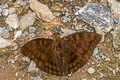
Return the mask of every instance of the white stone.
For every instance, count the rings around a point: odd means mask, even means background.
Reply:
[[[98,54],[98,48],[95,48],[92,55],[94,56]]]
[[[25,61],[30,62],[30,59],[27,57],[23,57],[22,60]]]
[[[19,23],[18,18],[16,14],[12,14],[10,15],[6,18],[6,22],[9,26],[10,27],[14,28],[12,29],[17,29],[19,27]]]
[[[11,7],[13,8],[9,8],[8,12],[10,13],[8,14],[12,14],[15,13],[15,8]]]
[[[0,6],[0,15],[2,12],[2,8]]]
[[[8,63],[13,63],[11,64],[15,63],[15,60],[11,59],[8,59]]]
[[[61,37],[64,37],[71,34],[75,33],[76,31],[65,28],[61,28],[61,32],[62,30],[63,34],[61,34]]]
[[[39,76],[37,77],[31,77],[32,80],[44,80]]]
[[[88,73],[93,74],[95,71],[95,69],[91,67],[88,69]]]
[[[110,58],[106,58],[105,61],[110,61]]]
[[[51,22],[55,17],[48,7],[48,6],[45,5],[41,3],[37,0],[30,0],[30,8],[36,13],[39,18],[47,22]]]
[[[3,16],[7,16],[8,14],[8,9],[3,9],[2,14]]]
[[[15,75],[18,76],[18,75],[17,71]]]
[[[5,39],[0,37],[0,48],[4,48],[8,46],[12,46],[17,45],[11,41],[5,40]]]
[[[22,31],[20,30],[16,32],[15,33],[14,40],[15,40],[21,36],[22,35]]]
[[[35,13],[31,12],[32,13],[29,13],[23,16],[20,20],[20,28],[23,30],[27,29],[29,26],[33,25],[33,24],[35,21],[36,17]]]
[[[34,71],[38,71],[38,67],[37,69],[35,62],[31,61],[31,62],[28,68],[28,72]]]

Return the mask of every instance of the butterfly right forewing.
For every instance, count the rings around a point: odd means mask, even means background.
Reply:
[[[87,62],[92,54],[92,53],[94,49],[100,41],[101,39],[101,35],[91,32],[77,32],[79,33],[75,33],[67,36],[62,39],[65,45],[65,49],[68,49],[68,52],[67,53],[69,56],[65,58],[68,58],[68,63],[66,73],[67,74],[71,72],[75,72],[76,71],[80,68],[84,66]]]

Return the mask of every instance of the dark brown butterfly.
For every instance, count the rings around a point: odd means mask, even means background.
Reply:
[[[21,52],[25,54],[27,56],[31,58],[36,63],[39,68],[45,72],[55,75],[60,76],[67,75],[76,71],[80,68],[84,66],[85,65],[92,54],[93,51],[96,46],[100,41],[101,39],[101,35],[91,32],[79,32],[67,36],[63,38],[60,38],[60,37],[56,35],[53,39],[41,38],[34,39],[28,42],[21,48]]]

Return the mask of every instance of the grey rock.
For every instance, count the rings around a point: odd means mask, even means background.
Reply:
[[[77,19],[81,20],[89,24],[93,27],[95,28],[98,27],[96,28],[101,29],[105,32],[109,32],[113,27],[114,20],[112,19],[114,19],[112,13],[111,14],[110,9],[104,6],[98,4],[92,3],[88,3],[88,4],[79,10],[75,13]]]
[[[5,27],[1,28],[0,26],[0,37],[7,38],[8,38],[10,34],[8,29]]]
[[[29,26],[29,33],[31,34],[35,32],[36,30],[36,28],[31,26],[30,28]]]
[[[63,16],[61,17],[61,21],[64,23],[69,22],[71,21],[71,17],[68,15]]]
[[[24,0],[26,4],[29,4],[29,1],[31,0]]]

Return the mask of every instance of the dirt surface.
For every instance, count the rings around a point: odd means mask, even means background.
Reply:
[[[71,24],[76,24],[72,22],[68,23],[62,23],[60,20],[60,18],[65,11],[64,10],[65,7],[72,17],[74,11],[73,11],[76,5],[77,7],[78,3],[73,2],[71,5],[69,1],[64,3],[58,3],[54,0],[51,0],[51,2],[48,2],[48,0],[40,0],[40,2],[45,4],[49,6],[52,12],[59,12],[61,16],[57,17],[54,22],[47,23],[38,19],[35,21],[34,26],[36,28],[35,37],[33,37],[30,35],[24,33],[28,32],[28,29],[24,31],[23,35],[15,41],[14,42],[18,44],[17,46],[18,48],[14,50],[15,47],[9,47],[1,49],[0,50],[0,67],[4,66],[4,68],[2,69],[0,69],[0,80],[36,80],[38,79],[33,79],[30,77],[36,77],[40,76],[43,80],[81,80],[120,80],[120,49],[114,49],[113,44],[113,36],[111,33],[107,33],[105,36],[105,38],[104,42],[99,43],[97,47],[99,49],[98,54],[98,55],[102,52],[107,57],[104,59],[97,60],[95,56],[91,56],[91,57],[87,64],[76,72],[71,75],[70,77],[66,76],[61,77],[48,74],[40,70],[31,72],[28,72],[28,68],[30,63],[30,61],[25,61],[22,59],[27,57],[21,53],[20,48],[26,42],[31,39],[38,37],[45,37],[52,38],[52,36],[49,32],[49,31],[54,32],[53,30],[53,26],[57,24],[62,26],[63,28],[67,27],[71,27]],[[3,17],[0,17],[0,25],[2,26],[6,26],[6,24],[4,22]],[[88,72],[88,69],[92,67],[93,69],[94,67],[95,72],[91,74],[91,73]],[[80,7],[85,5],[87,1],[85,0],[81,0]],[[13,37],[14,32],[10,32],[10,36],[9,38],[10,40],[14,38]],[[23,15],[28,10],[23,10],[21,14],[17,16],[19,16]],[[99,2],[99,0],[91,0],[89,1],[94,2],[99,3]],[[56,9],[53,9],[57,7],[61,9],[57,11]],[[101,4],[106,5],[105,1],[103,2],[100,3]],[[26,6],[29,7],[29,6],[30,5]],[[78,1],[80,0],[76,0]],[[45,26],[42,26],[43,25]]]

